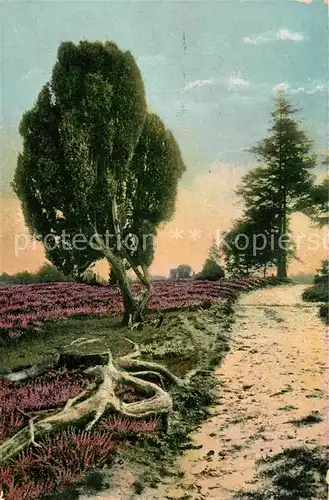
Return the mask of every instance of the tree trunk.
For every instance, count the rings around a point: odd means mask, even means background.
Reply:
[[[123,320],[122,321],[123,325],[127,326],[131,326],[135,323],[139,321],[141,321],[141,317],[138,317],[137,306],[137,304],[135,300],[130,296],[123,291],[121,290],[123,300],[124,308]]]
[[[117,279],[117,283],[120,289],[123,301],[124,308],[123,321],[123,325],[131,326],[137,321],[139,321],[138,314],[138,301],[134,298],[129,281],[122,265],[122,270],[119,265],[115,270],[115,275]],[[113,266],[113,262],[108,259],[109,263]]]
[[[280,262],[277,269],[278,269],[277,276],[281,278],[287,278],[287,261],[286,250],[283,250],[281,256]]]
[[[286,194],[286,186],[284,183],[283,196],[283,234],[286,239],[287,231],[287,210],[286,203],[287,205]],[[282,252],[281,271],[281,278],[287,278],[287,248],[285,247],[286,243],[285,244]]]
[[[107,247],[101,236],[98,233],[96,228],[94,228],[94,232],[95,240],[99,246],[104,256],[110,264],[111,268],[115,274],[123,299],[124,309],[123,324],[131,326],[135,321],[140,321],[151,291],[151,285],[147,270],[143,269],[144,277],[138,269],[134,270],[144,286],[146,287],[146,291],[140,300],[134,297],[129,281],[126,275],[126,271],[121,257],[114,254],[111,248]]]
[[[287,278],[287,253],[286,242],[282,246],[281,238],[280,241],[280,246],[278,254],[277,271],[277,277],[282,278]],[[281,220],[280,226],[280,238],[286,237],[287,227],[286,214],[285,201],[283,204]]]
[[[280,250],[277,263],[277,277],[280,278],[285,278],[286,276],[286,266],[284,262],[284,254],[282,250]]]
[[[286,184],[286,165],[283,160],[282,153],[282,137],[281,128],[280,126],[279,135],[279,165],[280,179],[279,177],[280,184],[279,188],[280,202],[280,241],[280,245],[278,254],[277,273],[277,277],[282,278],[287,278],[287,251],[285,247],[282,247],[281,239],[286,236],[287,224],[287,212],[286,205],[287,201]],[[282,113],[280,108],[280,123],[281,125]]]
[[[144,273],[145,283],[143,279],[143,284],[146,289],[142,296],[138,298],[134,296],[128,279],[125,272],[124,267],[119,265],[115,270],[115,275],[117,279],[117,282],[121,292],[124,307],[123,324],[127,326],[132,326],[134,323],[143,322],[143,314],[151,293],[151,284],[146,271]],[[108,262],[113,265],[112,261]]]

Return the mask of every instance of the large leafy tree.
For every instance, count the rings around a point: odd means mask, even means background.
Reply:
[[[243,197],[246,208],[246,218],[254,220],[253,213],[261,213],[265,210],[269,212],[268,230],[275,230],[278,236],[278,246],[276,250],[276,260],[278,277],[287,277],[287,263],[291,250],[291,246],[289,234],[289,219],[291,214],[299,209],[300,203],[308,198],[313,185],[314,178],[311,172],[317,162],[312,151],[312,143],[294,118],[295,111],[280,91],[277,97],[274,111],[272,113],[272,124],[269,130],[269,135],[255,146],[251,150],[262,165],[248,173],[243,180],[238,192]]]
[[[95,260],[105,257],[110,264],[122,293],[125,309],[124,321],[129,322],[141,314],[147,302],[151,289],[148,268],[153,259],[154,241],[159,224],[168,220],[173,215],[178,181],[185,169],[179,148],[171,132],[167,130],[159,117],[148,112],[142,79],[131,52],[123,52],[112,42],[105,43],[83,41],[76,45],[69,41],[60,45],[51,80],[41,89],[35,105],[22,116],[20,132],[24,140],[23,153],[19,156],[13,184],[14,189],[21,202],[26,222],[32,234],[44,242],[47,256],[57,267],[67,273],[80,274]],[[144,294],[134,295],[126,276],[127,267],[133,269],[144,288]]]

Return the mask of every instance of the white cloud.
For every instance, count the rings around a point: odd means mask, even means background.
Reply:
[[[320,92],[324,92],[328,90],[324,84],[320,84],[310,88],[299,87],[295,89],[292,89],[292,92],[295,93],[299,93],[314,94]]]
[[[188,91],[205,86],[211,85],[214,83],[212,79],[207,79],[205,80],[197,80],[190,82],[185,86],[184,91],[184,92]]]
[[[266,32],[256,35],[247,36],[242,38],[243,42],[248,44],[259,45],[259,44],[273,42],[277,40],[284,41],[289,41],[300,42],[305,39],[304,34],[292,31],[286,28],[280,28],[276,33],[271,31]]]
[[[245,79],[239,71],[236,71],[233,75],[226,77],[220,78],[216,80],[211,78],[202,80],[198,80],[192,81],[187,84],[183,90],[184,93],[199,88],[206,86],[211,86],[215,85],[224,87],[232,91],[239,91],[244,90],[251,87],[250,82]]]
[[[265,33],[258,35],[254,35],[247,37],[243,37],[242,39],[244,43],[250,44],[257,45],[271,41],[271,32],[267,32],[269,33]]]
[[[313,82],[313,86],[307,87],[293,87],[291,86],[287,83],[280,83],[273,86],[273,90],[275,93],[279,91],[282,91],[287,92],[293,94],[303,93],[311,95],[320,92],[326,92],[327,90],[327,86],[320,82]]]
[[[251,84],[240,75],[236,75],[231,77],[230,77],[228,82],[228,86],[230,90],[237,90],[237,91],[245,89],[249,87],[250,85]]]
[[[287,29],[280,29],[276,34],[276,39],[279,40],[288,40],[293,41],[300,42],[304,40],[304,35],[303,35],[300,33],[291,31]]]

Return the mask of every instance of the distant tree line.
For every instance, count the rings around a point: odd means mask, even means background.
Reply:
[[[78,281],[82,283],[98,285],[103,285],[106,283],[104,279],[93,271],[92,269],[88,269],[80,276],[78,280],[72,276],[67,276],[53,265],[49,263],[44,263],[36,272],[22,271],[12,274],[4,273],[0,274],[0,283],[7,284],[30,284],[37,283]]]
[[[203,265],[201,272],[196,274],[192,269],[190,265],[184,264],[180,265],[176,268],[170,270],[170,278],[175,279],[191,279],[193,278],[199,280],[203,279],[213,281],[224,278],[225,274],[224,269],[220,266],[221,252],[219,247],[214,239],[210,248],[206,259]]]
[[[72,277],[65,276],[65,274],[60,271],[54,266],[48,263],[44,263],[37,272],[22,271],[11,275],[7,273],[2,273],[0,276],[0,282],[8,284],[27,284],[49,282],[74,281]]]

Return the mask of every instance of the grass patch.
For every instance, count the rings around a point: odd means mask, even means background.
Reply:
[[[319,448],[296,447],[292,448],[288,448],[282,452],[272,457],[268,457],[257,462],[257,467],[260,469],[258,477],[262,480],[263,485],[258,491],[240,491],[232,498],[235,500],[311,500],[326,498],[326,486],[325,477],[328,466],[324,448]]]
[[[322,390],[320,389],[314,389],[314,391],[306,396],[306,398],[318,398],[320,399],[324,397],[324,394]]]
[[[100,350],[104,352],[108,346],[112,348],[114,356],[128,351],[131,347],[123,339],[124,330],[120,325],[119,319],[115,318],[70,318],[65,320],[48,322],[44,323],[40,332],[29,335],[24,335],[2,346],[0,350],[0,366],[1,373],[5,373],[18,370],[25,367],[41,362],[45,359],[59,352],[63,352],[67,350],[66,346],[79,337],[94,338],[98,338],[102,340]],[[96,350],[97,344],[93,344],[92,347],[87,345],[83,350],[87,351],[91,349]],[[78,352],[83,352],[82,346]]]
[[[287,412],[292,411],[298,409],[298,408],[292,405],[286,405],[282,407],[279,407],[278,410],[281,411],[285,411]]]
[[[291,392],[292,392],[293,388],[289,383],[286,387],[279,391],[270,395],[270,397],[274,397],[285,394]]]
[[[305,417],[299,418],[301,419],[295,419],[287,422],[292,424],[297,427],[301,427],[313,425],[321,422],[322,418],[319,414],[319,412],[312,412],[312,413]]]

